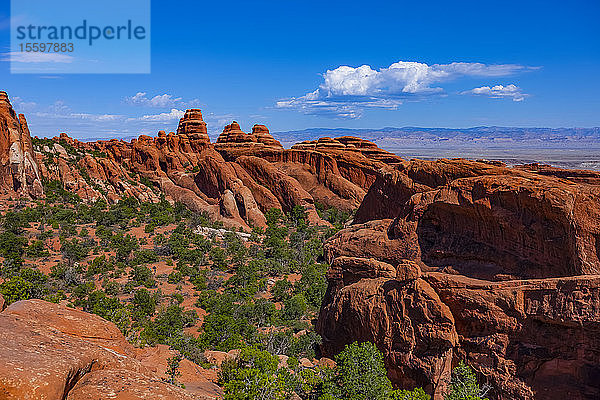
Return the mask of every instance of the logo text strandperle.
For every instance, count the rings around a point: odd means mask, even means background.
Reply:
[[[46,25],[40,26],[36,25],[20,26],[16,27],[17,34],[16,38],[19,40],[29,39],[42,41],[47,40],[72,40],[73,38],[81,40],[88,40],[88,44],[91,46],[95,40],[103,38],[107,40],[133,39],[142,40],[146,38],[146,30],[142,25],[133,26],[132,20],[128,20],[126,25],[120,25],[114,26],[108,25],[101,27],[94,25],[88,25],[87,20],[84,19],[81,25],[74,27],[67,25],[58,26],[50,25]]]

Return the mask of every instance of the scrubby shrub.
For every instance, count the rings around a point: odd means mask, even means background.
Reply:
[[[113,268],[104,255],[93,258],[95,259],[87,266],[87,275],[92,276],[97,274],[101,274],[109,271]]]
[[[275,282],[272,289],[272,295],[274,300],[280,302],[284,301],[290,297],[293,286],[287,279],[285,276],[284,278]]]
[[[156,299],[147,289],[143,288],[136,291],[132,300],[133,306],[132,317],[137,320],[141,320],[145,318],[150,317],[155,314],[156,306]]]
[[[485,384],[483,388],[479,386],[476,375],[472,369],[461,360],[458,365],[453,369],[448,391],[444,396],[444,400],[488,400],[484,397],[490,389]]]
[[[8,305],[16,301],[22,300],[26,300],[30,299],[34,297],[35,286],[30,282],[24,279],[20,276],[15,276],[11,278],[11,279],[0,284],[0,293]]]
[[[348,346],[336,357],[338,378],[337,383],[342,398],[361,400],[387,400],[391,393],[392,389],[391,383],[387,377],[381,352],[376,348],[374,344],[367,342],[359,344],[355,342]]]
[[[104,290],[107,294],[115,296],[119,294],[121,290],[121,285],[117,282],[113,280],[105,280],[103,284],[103,286]]]
[[[126,235],[119,233],[111,237],[111,243],[112,247],[116,249],[116,258],[120,261],[124,261],[128,259],[132,252],[138,248],[139,246],[136,238],[128,234]]]
[[[166,374],[168,377],[168,382],[173,385],[177,383],[177,379],[181,374],[179,367],[182,357],[179,353],[167,360],[167,367]]]
[[[74,266],[60,263],[52,266],[51,267],[50,277],[54,279],[61,287],[65,288],[73,286],[80,284],[80,278],[78,270]]]
[[[132,268],[132,270],[130,275],[130,279],[133,284],[137,286],[144,286],[148,288],[154,287],[156,283],[155,282],[153,274],[150,268],[144,265],[137,265]]]
[[[23,261],[22,257],[25,251],[25,247],[27,243],[27,239],[23,237],[18,235],[11,231],[7,231],[0,233],[0,256],[1,256],[8,260],[12,260],[15,266],[19,267],[22,265]]]
[[[48,292],[47,288],[45,285],[48,279],[46,275],[35,269],[26,268],[19,271],[18,275],[13,276],[8,280],[0,284],[0,292],[8,305],[9,304],[21,300],[26,300],[34,298],[43,298]]]
[[[28,257],[37,258],[45,257],[49,256],[49,253],[44,244],[45,243],[40,240],[35,240],[27,247],[26,254]]]
[[[158,262],[159,258],[155,251],[151,249],[141,249],[136,251],[135,250],[132,263],[137,264],[148,264]]]
[[[155,319],[147,321],[144,329],[142,332],[141,337],[144,342],[150,344],[162,343],[163,344],[173,344],[178,342],[183,335],[183,328],[193,325],[197,319],[196,311],[191,311],[185,312],[178,304],[172,304],[158,313]]]
[[[66,240],[62,243],[61,248],[61,252],[66,259],[71,263],[80,261],[86,257],[88,253],[88,250],[79,239],[73,239],[70,241]]]
[[[411,391],[407,390],[399,390],[394,392],[391,397],[391,400],[429,400],[432,398],[421,388],[417,388]]]
[[[294,286],[294,292],[302,294],[310,306],[316,309],[320,308],[327,286],[327,281],[325,277],[327,265],[313,263],[306,266],[302,269],[302,276],[299,282]]]
[[[214,246],[216,247],[211,248],[210,253],[210,258],[213,263],[214,268],[224,271],[227,269],[227,263],[225,251],[222,248]]]
[[[173,271],[168,275],[167,282],[173,284],[177,284],[181,282],[183,278],[183,274],[179,271]]]
[[[220,374],[220,381],[224,387],[224,400],[249,400],[262,399],[283,400],[288,399],[293,391],[293,381],[291,375],[284,369],[278,369],[278,359],[267,352],[254,347],[247,347],[242,350],[237,358],[232,361],[227,361],[222,364],[222,370]]]
[[[236,318],[231,315],[224,315],[216,312],[212,312],[204,318],[200,340],[204,347],[211,348],[222,351],[228,351],[242,347],[247,342],[251,342],[255,334],[255,328],[244,319]]]
[[[286,320],[298,320],[303,318],[306,313],[307,309],[307,304],[306,300],[302,294],[298,294],[284,301],[284,307],[282,317]]]

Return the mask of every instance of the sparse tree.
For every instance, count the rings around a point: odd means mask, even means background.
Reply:
[[[448,391],[443,400],[488,400],[485,397],[490,388],[486,385],[480,387],[477,381],[477,378],[472,368],[467,365],[461,360],[458,365],[453,369]]]
[[[170,384],[177,385],[177,378],[182,375],[179,369],[182,358],[181,354],[177,354],[167,360],[167,369],[166,373],[168,377],[168,381]]]

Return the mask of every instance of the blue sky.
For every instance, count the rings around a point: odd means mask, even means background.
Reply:
[[[152,1],[151,52],[151,74],[11,74],[8,59],[10,40],[10,6],[3,0],[0,9],[0,90],[7,90],[17,111],[26,113],[33,135],[52,136],[64,131],[78,138],[121,137],[175,130],[182,111],[192,106],[201,108],[213,136],[234,118],[248,131],[254,123],[264,123],[273,131],[323,127],[380,128],[385,126],[464,127],[487,125],[561,127],[588,127],[600,125],[600,3],[596,0],[552,1],[430,1],[426,2],[280,1],[242,1],[214,2]]]

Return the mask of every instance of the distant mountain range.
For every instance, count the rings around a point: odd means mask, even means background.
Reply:
[[[404,127],[400,128],[388,127],[379,129],[315,128],[293,131],[272,133],[284,146],[288,147],[297,142],[325,136],[333,137],[346,136],[355,136],[375,142],[379,147],[407,158],[435,159],[440,158],[466,158],[473,159],[484,158],[501,160],[509,164],[539,162],[562,167],[600,170],[600,127],[586,128],[528,128],[491,126],[461,129],[441,128]]]
[[[342,136],[356,136],[373,141],[380,140],[396,140],[415,141],[418,145],[424,142],[449,142],[464,143],[485,141],[486,142],[520,142],[579,143],[591,141],[600,143],[600,127],[586,128],[529,128],[485,126],[461,129],[443,128],[404,127],[400,128],[388,127],[377,129],[322,128],[313,128],[301,130],[273,133],[280,141],[294,143],[298,141],[307,140],[325,136],[335,137]]]

